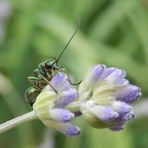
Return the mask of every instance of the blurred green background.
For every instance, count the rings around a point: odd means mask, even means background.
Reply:
[[[137,111],[139,116],[126,126],[125,130],[121,132],[112,132],[108,130],[98,130],[90,127],[81,119],[77,119],[77,124],[81,126],[82,132],[80,136],[72,138],[66,137],[52,130],[48,130],[41,122],[37,120],[23,124],[16,128],[0,135],[0,147],[3,148],[74,148],[133,148],[148,148],[148,105],[142,108],[140,102],[146,101],[148,93],[148,0],[77,0],[73,1],[67,0],[2,0],[0,2],[0,123],[31,110],[25,101],[24,96],[24,91],[30,86],[26,76],[30,76],[38,64],[42,61],[53,57],[57,57],[74,31],[76,24],[77,16],[80,17],[81,23],[78,32],[61,59],[60,64],[67,69],[74,77],[76,82],[81,80],[91,66],[99,63],[103,63],[109,66],[115,66],[126,70],[128,77],[132,83],[142,87],[143,98],[137,102]],[[141,108],[143,109],[141,114]]]

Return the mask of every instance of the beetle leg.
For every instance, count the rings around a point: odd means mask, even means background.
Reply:
[[[77,85],[81,84],[82,80],[79,81],[75,83],[72,83],[70,79],[67,79],[71,85]]]
[[[39,86],[40,80],[38,79],[35,80],[34,77],[28,77],[29,82],[38,90],[41,91],[40,84]]]
[[[79,82],[75,83],[72,82],[69,76],[70,75],[66,75],[68,76],[68,79],[67,79],[71,85],[79,85],[82,81],[81,79]]]
[[[53,89],[56,94],[59,93],[57,91],[50,83],[42,74],[38,74],[43,78],[41,79],[46,80],[44,81],[48,83],[46,84],[49,84],[52,89]]]

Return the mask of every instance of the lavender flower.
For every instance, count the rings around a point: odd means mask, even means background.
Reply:
[[[66,135],[70,136],[74,136],[79,134],[80,133],[80,129],[76,126],[71,123],[70,121],[75,117],[74,113],[73,113],[67,109],[66,110],[66,106],[73,102],[76,98],[78,98],[77,90],[72,86],[69,83],[67,75],[63,73],[57,73],[50,82],[50,84],[53,86],[48,85],[44,88],[37,98],[36,102],[34,103],[33,108],[35,112],[39,118],[47,127],[56,129]],[[57,92],[57,94],[53,89],[54,87]]]
[[[127,79],[125,79],[126,75],[125,71],[112,67],[113,68],[108,68],[104,65],[97,65],[97,66],[93,68],[89,75],[86,78],[80,85],[79,89],[79,93],[80,99],[79,97],[80,106],[80,110],[83,116],[90,125],[97,128],[108,128],[115,131],[123,129],[125,123],[129,120],[133,118],[135,114],[131,105],[134,102],[141,96],[141,89],[134,85],[131,85]]]
[[[52,80],[49,83],[53,86],[48,85],[44,88],[37,98],[35,103],[33,104],[33,108],[36,114],[41,121],[48,127],[53,128],[61,132],[66,135],[73,136],[80,134],[80,129],[76,126],[69,122],[78,115],[82,115],[87,122],[92,126],[98,128],[108,128],[111,130],[117,131],[122,129],[127,121],[133,118],[135,114],[131,105],[134,102],[141,96],[141,90],[137,86],[131,85],[127,79],[125,79],[126,75],[125,71],[115,68],[108,68],[103,65],[98,65],[93,68],[89,75],[83,80],[79,87],[78,91],[69,83],[68,78],[66,74],[60,72],[54,75]],[[55,89],[57,92],[56,94]]]

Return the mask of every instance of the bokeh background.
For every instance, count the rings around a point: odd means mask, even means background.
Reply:
[[[72,138],[67,137],[53,130],[47,128],[38,120],[26,123],[1,135],[0,136],[0,148],[7,148],[82,148],[80,147],[89,148],[148,148],[148,103],[147,99],[148,91],[148,0],[77,0],[73,1],[67,0],[4,0],[0,0],[0,123],[29,111],[31,111],[31,107],[25,102],[24,95],[25,91],[30,85],[27,79],[40,62],[53,57],[57,57],[75,29],[78,16],[81,22],[78,32],[64,54],[59,63],[68,70],[73,76],[75,81],[81,80],[93,64],[103,63],[109,66],[115,66],[126,70],[128,77],[132,83],[141,87],[143,95],[141,99],[135,105],[135,109],[137,113],[137,117],[131,122],[126,127],[122,132],[112,132],[106,129],[102,130],[90,128],[81,118],[76,120],[77,124],[81,127],[82,131],[80,136]]]

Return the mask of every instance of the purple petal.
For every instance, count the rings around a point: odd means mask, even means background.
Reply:
[[[64,109],[56,108],[55,109],[51,109],[49,110],[49,114],[50,118],[57,121],[66,122],[73,118],[74,118],[74,114],[68,110]]]
[[[128,121],[133,118],[134,118],[135,114],[133,110],[129,111],[131,112],[125,113],[120,113],[118,118],[116,119],[111,123],[109,124],[114,125],[119,125],[117,126],[121,125],[126,124],[124,123]]]
[[[126,72],[123,70],[117,68],[113,68],[111,69],[115,69],[114,70],[111,75],[115,75],[121,78],[125,78],[126,76]]]
[[[141,95],[141,91],[140,88],[134,85],[128,85],[128,86],[124,88],[117,94],[117,98],[120,100],[131,104],[132,103],[138,99]]]
[[[50,124],[48,124],[49,129],[50,128],[53,128],[62,133],[65,135],[70,136],[76,136],[80,134],[80,128],[74,125],[69,122],[64,122],[66,123],[56,121],[54,120],[50,120]]]
[[[108,76],[114,72],[115,68],[107,68],[103,71],[102,75],[101,75],[99,80],[103,81],[101,80],[103,80]]]
[[[92,86],[96,84],[96,83],[99,79],[101,76],[101,75],[106,67],[103,65],[98,65],[94,67],[91,72],[87,78],[86,83],[87,81],[88,85],[92,85]]]
[[[122,78],[124,78],[126,75],[125,71],[119,69],[114,67],[110,67],[112,68],[106,68],[103,73],[100,79],[102,80],[108,77],[116,76]]]
[[[112,103],[112,108],[120,114],[124,114],[130,112],[132,109],[132,107],[126,103],[121,101],[114,101],[113,105]]]
[[[76,136],[80,134],[80,128],[68,122],[69,123],[56,123],[56,129],[64,134],[68,136]]]
[[[97,105],[92,108],[90,108],[92,113],[101,120],[105,122],[111,121],[116,119],[119,115],[118,113],[114,111],[109,107],[101,106]]]
[[[114,73],[110,75],[105,79],[105,80],[112,83],[114,86],[120,86],[121,87],[128,84],[130,82],[127,80],[121,75],[121,78],[119,74],[118,76],[118,73]]]
[[[128,80],[125,79],[126,74],[125,71],[117,68],[112,67],[110,68],[105,68],[102,74],[99,79],[99,81],[103,81],[104,80],[109,82],[113,84],[114,85],[120,85],[118,86],[123,85],[124,85],[128,84]]]
[[[55,89],[56,91],[57,89],[57,92],[65,90],[71,87],[69,81],[66,79],[68,79],[66,75],[62,73],[57,73],[50,82],[50,83]]]
[[[74,126],[70,126],[65,130],[65,134],[69,136],[75,136],[80,134],[80,129],[78,127]]]
[[[56,100],[55,103],[55,107],[59,108],[64,107],[69,104],[75,99],[78,98],[78,94],[76,90],[77,89],[70,89],[67,91],[62,92]]]

